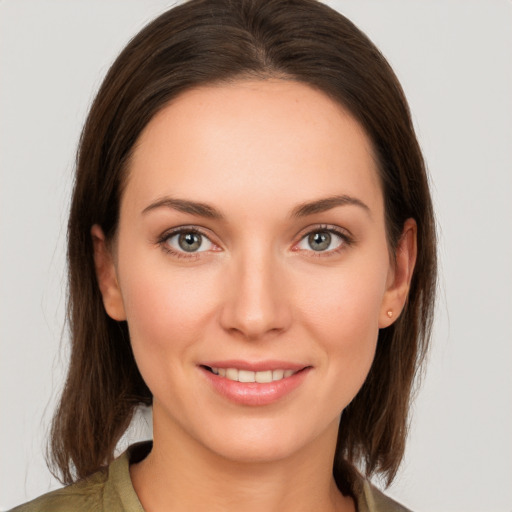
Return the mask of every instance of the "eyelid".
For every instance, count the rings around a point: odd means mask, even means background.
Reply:
[[[339,252],[355,243],[353,235],[346,229],[336,225],[326,224],[319,224],[315,225],[311,225],[301,230],[297,236],[291,250],[295,252],[303,251],[308,253],[312,256],[328,256]],[[156,243],[166,251],[178,257],[192,258],[197,258],[203,253],[212,251],[211,249],[203,251],[189,252],[176,250],[165,243],[168,239],[181,233],[196,233],[206,238],[215,247],[212,252],[219,252],[223,250],[220,244],[213,239],[217,238],[211,234],[210,230],[194,225],[181,225],[166,230],[157,238]],[[341,238],[344,242],[337,248],[325,251],[317,251],[304,249],[300,249],[296,246],[312,233],[325,231],[333,234]]]
[[[184,225],[178,226],[166,230],[157,238],[156,243],[160,246],[167,252],[179,257],[190,258],[194,259],[200,256],[201,254],[212,251],[212,249],[196,251],[188,253],[185,251],[175,249],[166,243],[170,238],[183,233],[196,233],[207,239],[214,247],[213,251],[218,252],[222,250],[219,244],[211,238],[213,237],[208,230],[195,225]]]
[[[303,229],[297,236],[298,240],[293,245],[292,250],[297,252],[302,251],[309,253],[312,253],[311,256],[328,256],[339,252],[355,243],[355,240],[352,234],[346,229],[339,226],[328,224],[319,224],[317,225],[309,226]],[[304,249],[300,249],[297,247],[307,236],[317,232],[328,232],[340,237],[344,242],[337,248],[325,251],[317,251]]]

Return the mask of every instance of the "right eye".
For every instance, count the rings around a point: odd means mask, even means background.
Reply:
[[[205,235],[195,230],[189,229],[181,230],[168,234],[162,241],[171,252],[180,253],[195,253],[208,251],[213,249],[214,245]]]

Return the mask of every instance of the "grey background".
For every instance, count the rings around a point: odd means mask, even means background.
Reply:
[[[467,512],[512,511],[512,200],[512,3],[507,0],[342,0],[328,2],[365,30],[392,63],[408,95],[421,144],[430,168],[440,236],[441,278],[440,299],[428,372],[416,402],[406,458],[394,485],[387,491],[414,510],[427,512],[462,511]],[[44,464],[45,434],[62,381],[66,361],[66,334],[63,328],[65,297],[65,227],[75,147],[87,109],[102,78],[118,51],[144,24],[171,4],[163,0],[0,0],[0,509],[5,509],[57,486]],[[122,445],[148,434],[148,412],[140,417]]]

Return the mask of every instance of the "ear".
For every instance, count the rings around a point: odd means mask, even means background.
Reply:
[[[379,319],[379,328],[385,328],[392,324],[399,316],[406,302],[416,261],[417,253],[417,225],[414,219],[411,218],[406,220],[402,233],[395,252],[395,259],[390,269],[388,276],[386,291],[383,298]]]
[[[100,226],[94,225],[91,229],[94,253],[94,261],[97,279],[102,296],[105,309],[108,315],[113,319],[119,321],[126,320],[126,316],[112,253],[106,242],[105,236]]]

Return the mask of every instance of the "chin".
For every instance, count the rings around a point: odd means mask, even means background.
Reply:
[[[249,440],[241,438],[237,440],[230,439],[222,443],[210,443],[207,447],[214,453],[224,459],[243,464],[270,463],[289,458],[297,451],[301,443],[296,444],[281,438],[281,436],[275,436],[274,439],[263,439]]]
[[[270,420],[257,420],[253,418],[249,421],[241,422],[216,432],[210,432],[209,436],[198,440],[211,452],[227,460],[242,463],[263,463],[289,459],[316,446],[320,438],[324,436],[329,439],[329,445],[335,443],[339,421],[339,416],[332,423],[328,429],[323,429],[318,426],[300,422],[287,423],[283,418]]]

